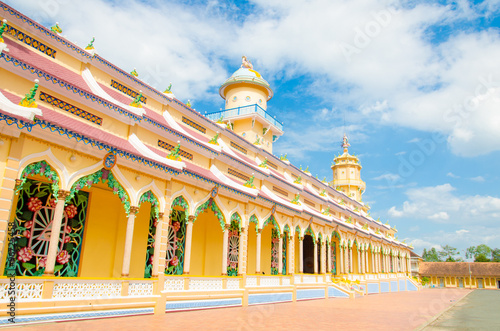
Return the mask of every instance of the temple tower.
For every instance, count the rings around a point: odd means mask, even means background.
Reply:
[[[237,134],[241,136],[248,141],[272,153],[272,143],[278,139],[283,133],[283,124],[267,112],[267,103],[273,96],[273,91],[270,87],[269,83],[255,70],[249,60],[248,61],[244,55],[241,67],[228,78],[220,87],[219,93],[225,101],[225,110],[205,115],[210,119],[220,123],[224,123]]]
[[[362,201],[362,194],[365,190],[366,186],[365,182],[361,180],[360,172],[362,168],[357,157],[348,153],[348,148],[350,145],[347,137],[344,133],[343,142],[341,146],[344,153],[334,158],[334,162],[332,166],[333,174],[333,187],[338,190],[343,192],[350,197],[358,201]]]

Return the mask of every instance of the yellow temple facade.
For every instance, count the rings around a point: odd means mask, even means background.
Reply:
[[[225,101],[225,109],[205,116],[175,98],[171,86],[162,92],[143,82],[135,69],[129,73],[99,56],[91,42],[84,50],[59,34],[64,27],[47,28],[0,2],[0,135],[0,303],[0,324],[6,324],[14,311],[17,322],[141,314],[162,314],[168,311],[286,302],[306,299],[347,298],[377,293],[420,289],[420,285],[410,277],[410,246],[395,239],[395,228],[372,218],[361,197],[365,189],[358,158],[348,153],[348,139],[344,137],[344,153],[334,159],[332,183],[321,181],[291,164],[286,157],[273,156],[272,145],[284,132],[283,124],[267,112],[267,103],[272,102],[273,90],[245,57],[240,68],[220,86],[219,93]]]

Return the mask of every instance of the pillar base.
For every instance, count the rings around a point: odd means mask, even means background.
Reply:
[[[189,275],[189,272],[183,272],[183,275]]]

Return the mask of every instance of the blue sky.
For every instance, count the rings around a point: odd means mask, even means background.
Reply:
[[[423,249],[448,244],[463,251],[469,246],[483,243],[500,248],[500,81],[500,1],[390,1],[361,0],[339,1],[321,0],[299,1],[260,0],[250,1],[115,1],[93,0],[78,2],[63,0],[39,1],[5,1],[48,27],[58,21],[68,39],[84,47],[94,36],[97,53],[130,72],[135,67],[143,80],[162,91],[171,81],[175,95],[185,102],[189,99],[200,113],[218,111],[224,104],[218,93],[219,85],[239,67],[242,54],[251,59],[255,68],[269,81],[275,93],[267,109],[285,124],[285,135],[274,144],[275,155],[286,153],[294,164],[308,166],[314,176],[332,178],[330,166],[334,155],[340,152],[340,142],[344,131],[349,135],[352,152],[359,156],[363,167],[362,177],[368,184],[363,198],[372,208],[371,215],[397,226],[399,239],[412,243],[419,254]]]

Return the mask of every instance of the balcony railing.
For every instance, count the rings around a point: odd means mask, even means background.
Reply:
[[[246,106],[229,109],[211,113],[204,115],[209,119],[215,121],[219,120],[221,117],[226,118],[236,117],[236,116],[252,114],[254,113],[258,114],[268,121],[280,130],[283,131],[283,123],[279,122],[271,115],[265,110],[261,107],[256,104]]]

